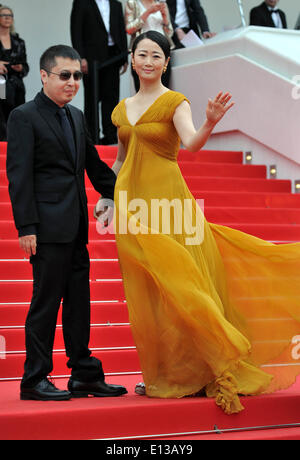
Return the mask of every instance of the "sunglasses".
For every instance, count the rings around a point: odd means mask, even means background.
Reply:
[[[0,14],[0,17],[11,18],[15,17],[12,15],[14,14]]]
[[[84,74],[80,71],[76,71],[73,73],[72,73],[69,71],[63,71],[59,73],[52,72],[45,69],[42,70],[44,70],[48,73],[56,75],[58,75],[60,80],[64,81],[68,81],[72,75],[75,81],[79,81],[82,79],[83,75]]]

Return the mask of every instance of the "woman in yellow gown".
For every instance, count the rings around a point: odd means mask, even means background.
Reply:
[[[120,102],[111,115],[113,122],[118,128],[119,141],[118,155],[113,167],[117,177],[115,193],[115,223],[116,241],[132,331],[139,356],[147,397],[178,398],[204,391],[228,414],[242,411],[239,395],[256,395],[286,388],[294,383],[300,371],[300,244],[275,245],[236,230],[207,222],[187,187],[177,163],[180,140],[188,150],[196,151],[204,145],[215,125],[232,106],[230,95],[221,93],[208,103],[205,122],[198,131],[194,128],[189,102],[182,94],[168,90],[161,83],[161,76],[169,60],[170,52],[164,37],[155,32],[148,32],[138,37],[132,49],[132,61],[141,83],[139,92],[134,96]],[[153,203],[164,205],[163,213],[171,202],[169,228],[162,228],[165,223],[153,218]],[[190,237],[202,228],[196,239]],[[180,216],[184,222],[179,230]]]

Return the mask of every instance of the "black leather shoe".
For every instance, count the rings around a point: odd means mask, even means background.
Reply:
[[[89,382],[85,382],[74,380],[71,378],[68,383],[68,388],[73,398],[78,398],[87,397],[90,395],[97,397],[113,397],[120,396],[127,393],[126,387],[111,384],[107,384],[103,381]]]
[[[49,380],[45,378],[34,387],[32,388],[21,388],[20,399],[23,400],[29,400],[50,401],[63,401],[71,399],[71,393],[67,391],[63,391],[56,388]]]

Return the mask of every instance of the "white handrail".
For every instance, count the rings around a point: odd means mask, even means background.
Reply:
[[[242,0],[237,0],[240,12],[242,22],[242,26],[245,27],[246,27],[246,22],[245,17],[244,10],[242,2]]]

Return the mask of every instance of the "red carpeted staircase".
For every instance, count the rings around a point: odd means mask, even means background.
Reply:
[[[113,234],[99,235],[92,217],[93,207],[98,197],[86,178],[89,202],[90,224],[90,235],[92,322],[90,346],[94,355],[102,359],[107,381],[126,385],[129,391],[128,395],[118,398],[72,400],[64,403],[20,402],[19,397],[19,387],[25,356],[24,325],[32,290],[32,278],[31,267],[18,245],[17,233],[14,227],[5,171],[6,143],[0,143],[0,408],[0,439],[178,439],[300,439],[300,381],[288,390],[261,397],[241,398],[246,410],[240,414],[228,417],[216,407],[214,401],[204,398],[187,398],[180,400],[158,400],[134,395],[134,385],[142,379],[137,354],[131,334]],[[291,183],[287,180],[266,180],[266,166],[243,165],[243,152],[202,151],[194,154],[181,150],[179,158],[179,164],[188,185],[196,198],[204,199],[204,211],[208,221],[227,225],[273,242],[291,242],[300,241],[300,195],[291,194]],[[54,367],[53,376],[58,387],[65,389],[69,372],[66,366],[60,314],[54,348]],[[99,151],[102,159],[112,166],[116,153],[116,147],[100,147]]]

